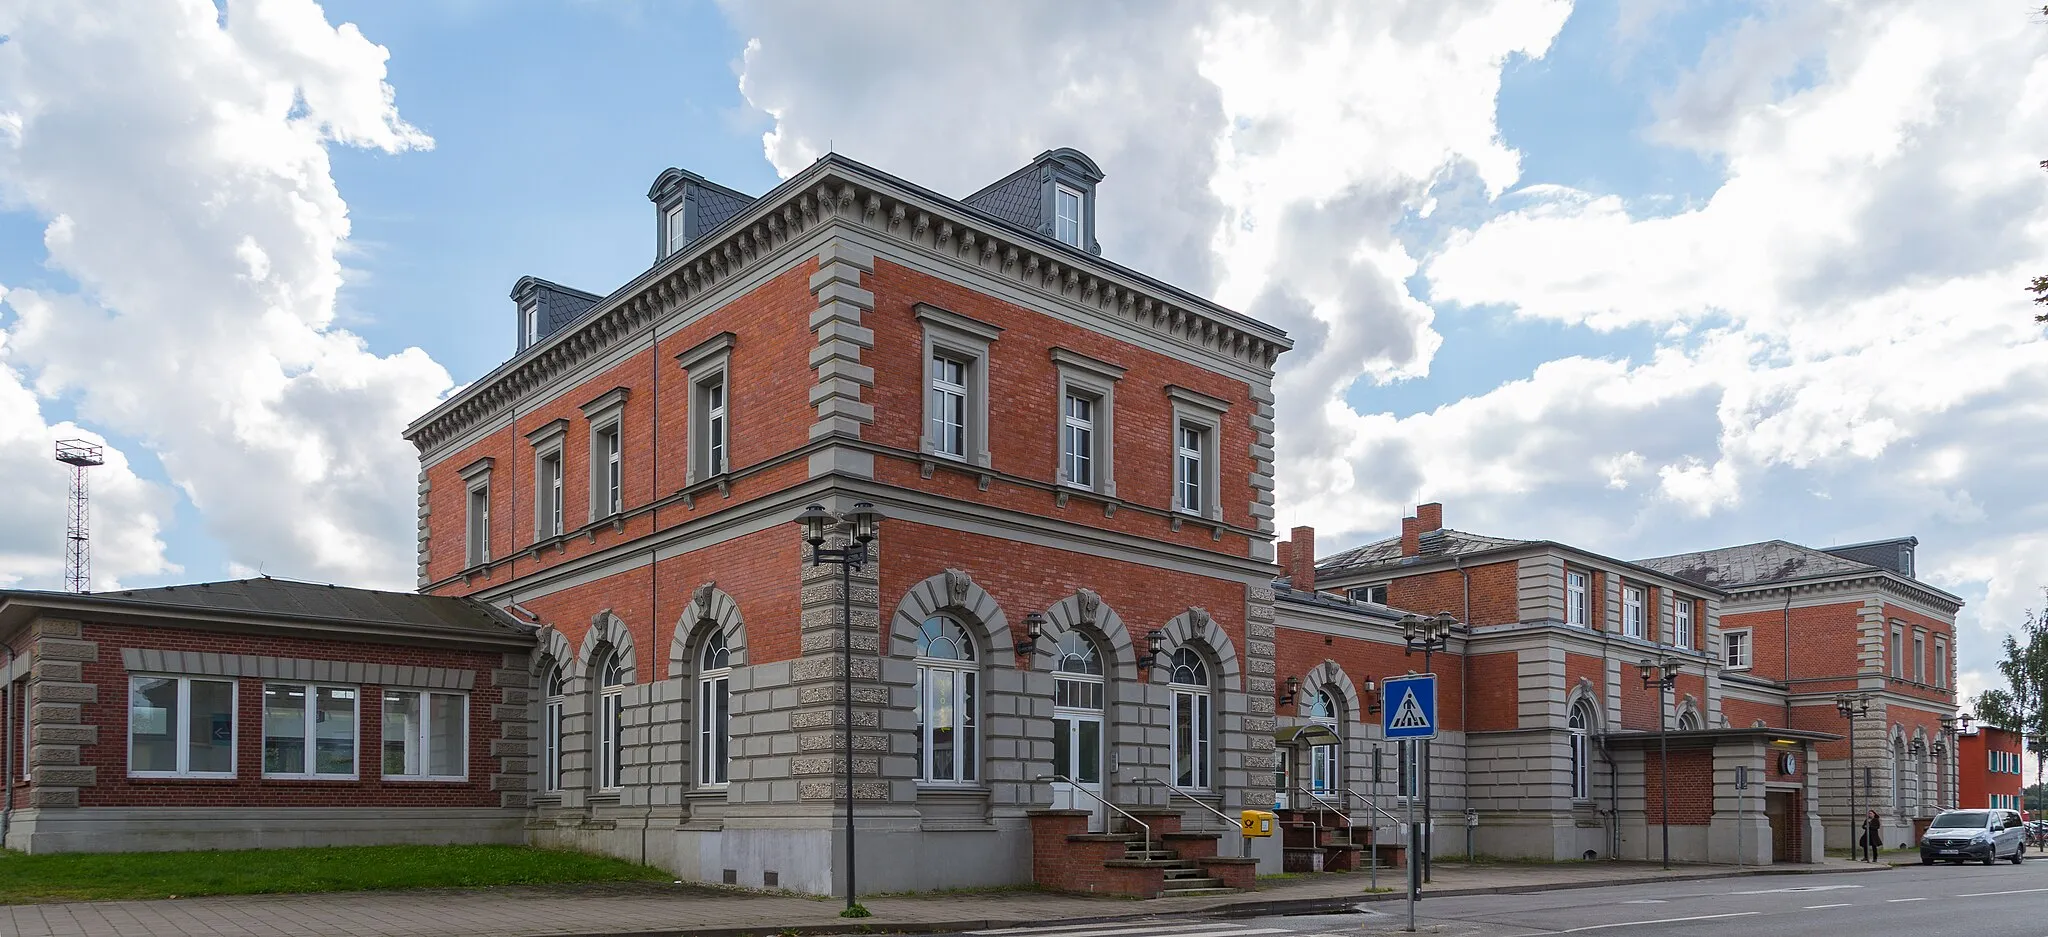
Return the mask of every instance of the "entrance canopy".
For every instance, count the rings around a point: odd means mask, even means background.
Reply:
[[[1274,733],[1275,742],[1280,745],[1299,746],[1334,745],[1340,743],[1340,738],[1330,726],[1319,724],[1278,728]]]
[[[1621,749],[1657,749],[1661,737],[1673,750],[1705,748],[1734,743],[1799,744],[1838,741],[1845,736],[1823,732],[1765,727],[1761,728],[1731,728],[1665,732],[1633,730],[1606,734],[1601,738],[1610,746]]]

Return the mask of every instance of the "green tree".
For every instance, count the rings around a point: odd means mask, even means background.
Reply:
[[[2027,748],[2037,759],[2036,779],[2043,777],[2043,768],[2048,766],[2048,617],[2029,609],[2017,634],[2007,634],[2002,643],[2003,656],[1996,667],[2007,683],[2005,687],[1985,690],[1974,702],[1979,723],[2021,734]]]
[[[2035,276],[2027,289],[2034,294],[2033,302],[2037,304],[2048,305],[2048,276]],[[2048,322],[2048,312],[2036,315],[2036,322]],[[2043,161],[2041,165],[2043,169],[2048,169],[2048,161]],[[2044,14],[2048,14],[2048,8],[2044,8]]]

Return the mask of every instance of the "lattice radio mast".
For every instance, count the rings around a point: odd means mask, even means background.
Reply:
[[[89,592],[91,586],[89,524],[90,519],[88,469],[104,463],[102,446],[85,440],[74,439],[56,441],[55,459],[72,467],[72,476],[67,522],[66,563],[66,591],[77,593]]]

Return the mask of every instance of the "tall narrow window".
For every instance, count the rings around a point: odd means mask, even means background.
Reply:
[[[466,781],[467,696],[462,694],[403,690],[385,690],[383,698],[382,730],[383,776],[390,780]]]
[[[937,454],[960,458],[966,456],[966,437],[968,365],[963,361],[940,354],[932,356],[930,382],[932,434]]]
[[[537,307],[529,307],[521,311],[523,338],[523,348],[530,348],[536,344],[540,336],[539,329],[539,312]]]
[[[1567,571],[1565,575],[1566,585],[1566,624],[1585,628],[1589,623],[1588,578],[1587,573],[1576,571]]]
[[[1340,759],[1341,741],[1332,741],[1325,744],[1312,745],[1308,752],[1310,790],[1319,795],[1327,795],[1343,789]],[[1330,692],[1326,690],[1317,693],[1310,701],[1307,718],[1331,731],[1332,735],[1341,738],[1338,704]]]
[[[133,776],[230,778],[235,776],[236,725],[235,710],[237,684],[233,681],[175,677],[131,676],[129,691],[129,774]]]
[[[1102,656],[1092,639],[1078,631],[1069,631],[1061,637],[1057,650],[1053,723],[1053,777],[1099,794],[1103,778],[1103,718],[1105,679]],[[1055,796],[1074,809],[1098,809],[1070,791],[1056,791]]]
[[[1595,719],[1591,706],[1583,699],[1573,705],[1569,715],[1568,728],[1570,751],[1571,792],[1574,800],[1582,801],[1591,799],[1590,771],[1591,753],[1590,733]]]
[[[1172,654],[1169,681],[1172,697],[1170,762],[1173,766],[1176,786],[1190,790],[1207,790],[1210,785],[1211,753],[1211,686],[1207,663],[1193,648],[1181,647]]]
[[[1936,687],[1946,688],[1948,684],[1948,652],[1946,643],[1942,638],[1937,636],[1934,642],[1933,682]]]
[[[1625,586],[1622,590],[1622,629],[1625,636],[1640,638],[1645,637],[1645,592],[1641,587]]]
[[[1083,201],[1080,192],[1059,185],[1055,190],[1055,217],[1054,232],[1057,239],[1069,245],[1081,246],[1083,210]]]
[[[1673,644],[1680,649],[1691,649],[1695,647],[1694,602],[1691,598],[1679,597],[1674,602],[1673,636]]]
[[[622,763],[623,696],[626,683],[622,658],[615,650],[608,657],[600,673],[599,712],[600,716],[598,788],[604,791],[616,791],[621,787]]]
[[[357,772],[357,740],[358,688],[272,683],[264,686],[263,743],[263,774],[273,777],[355,777]]]
[[[1065,397],[1064,408],[1063,456],[1066,482],[1082,487],[1093,487],[1093,459],[1095,427],[1095,400],[1070,393]]]
[[[1207,505],[1205,488],[1206,428],[1182,422],[1177,431],[1176,484],[1177,509],[1188,513],[1205,514]]]
[[[714,628],[706,637],[699,660],[698,720],[699,724],[698,765],[699,784],[705,786],[725,785],[728,781],[729,749],[729,703],[730,653],[723,633]]]
[[[687,242],[686,211],[686,203],[678,203],[668,211],[665,219],[666,253],[672,254],[682,249]]]
[[[31,710],[28,698],[28,681],[24,679],[13,684],[8,700],[17,712],[19,717],[15,724],[19,735],[18,745],[14,750],[14,762],[22,780],[28,780],[30,776],[28,761],[29,744],[31,737]]]
[[[1911,664],[1913,681],[1920,683],[1927,684],[1925,652],[1926,639],[1924,634],[1916,631],[1913,637]]]
[[[564,531],[562,458],[558,452],[542,458],[538,465],[536,482],[538,493],[540,522],[540,536],[545,537],[560,536]]]
[[[921,781],[940,784],[966,784],[978,781],[978,689],[979,667],[977,650],[964,628],[947,616],[927,618],[919,633],[917,644],[917,738]]]
[[[1903,628],[1894,627],[1892,632],[1891,651],[1891,673],[1894,678],[1904,679],[1907,674],[1905,663],[1905,641]]]
[[[467,538],[467,566],[481,565],[490,561],[490,492],[488,484],[471,487],[468,493]]]
[[[604,457],[604,512],[606,516],[622,512],[622,441],[620,428],[616,425],[600,432],[600,449]]]
[[[700,442],[704,448],[707,474],[716,475],[726,472],[727,423],[726,410],[726,388],[722,374],[716,379],[701,385],[701,399],[705,408],[704,437]]]
[[[557,666],[552,668],[547,679],[543,718],[544,756],[542,771],[543,790],[550,793],[560,792],[563,787],[562,753],[563,747],[563,728],[567,698],[567,675],[564,667]]]

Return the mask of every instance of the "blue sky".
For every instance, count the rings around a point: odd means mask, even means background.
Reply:
[[[512,346],[511,283],[529,273],[602,294],[652,260],[650,180],[672,165],[757,193],[828,147],[958,195],[1057,145],[1078,145],[1105,165],[1102,230],[1107,254],[1284,322],[1302,343],[1280,366],[1282,518],[1314,517],[1332,549],[1386,532],[1417,496],[1445,500],[1458,528],[1564,539],[1628,557],[1782,536],[1819,545],[1915,532],[1929,577],[1973,602],[1966,618],[1989,642],[2048,579],[2048,512],[2013,475],[2042,456],[2006,451],[2045,419],[2032,409],[2048,354],[2015,286],[2048,238],[2037,160],[2048,152],[2038,86],[1968,77],[2033,68],[2047,34],[2023,15],[1911,0],[1866,17],[1855,3],[1705,0],[1473,0],[1415,5],[1068,4],[1067,16],[989,5],[711,3],[247,0],[222,35],[202,0],[178,0],[95,38],[61,7],[1,17],[0,142],[10,114],[29,115],[21,146],[0,151],[0,457],[0,481],[27,493],[12,535],[0,533],[0,584],[53,585],[62,514],[46,436],[67,420],[105,437],[127,462],[104,473],[102,573],[127,585],[233,576],[244,570],[401,586],[410,581],[412,465],[396,430],[435,400],[505,360]],[[1913,243],[1979,244],[1949,179],[1981,179],[2016,219],[1999,249],[1907,257]],[[137,225],[185,254],[123,239],[124,205],[166,206]],[[130,60],[138,80],[100,83],[65,62]],[[1917,275],[1877,286],[1844,273],[1870,263]],[[239,106],[247,116],[230,148],[207,121]]]

